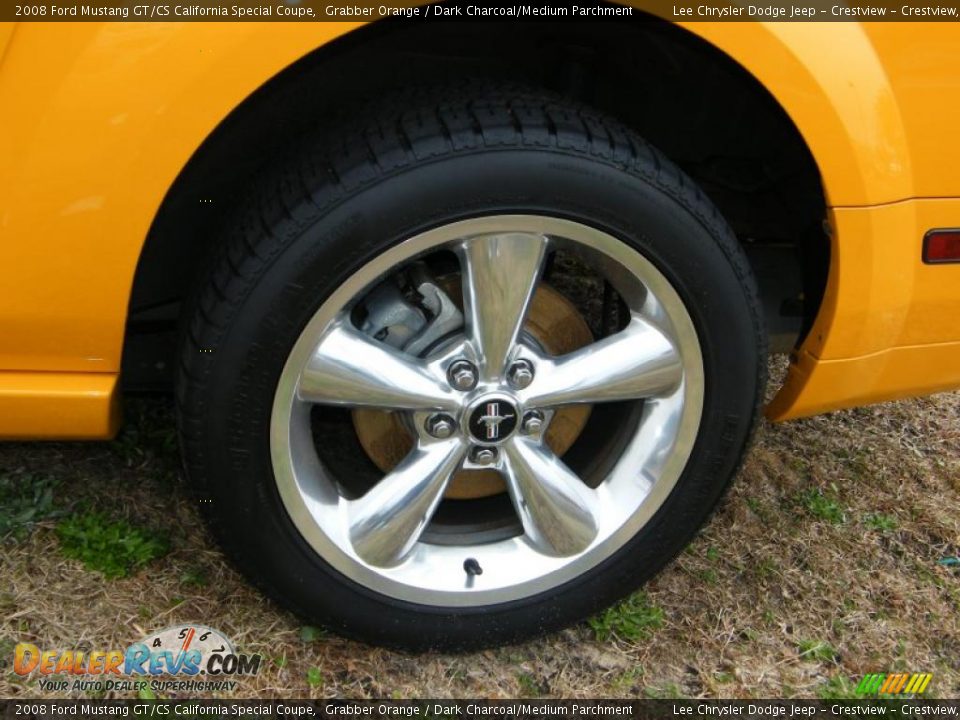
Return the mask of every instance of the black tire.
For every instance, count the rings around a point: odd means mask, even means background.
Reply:
[[[318,134],[262,181],[223,238],[218,262],[186,311],[178,388],[178,420],[186,469],[220,542],[241,570],[265,592],[303,617],[356,639],[410,649],[461,649],[508,642],[560,628],[612,604],[657,572],[690,541],[719,499],[738,465],[756,420],[765,376],[765,336],[755,284],[747,260],[728,225],[699,189],[679,169],[620,123],[576,105],[528,90],[430,91],[404,105],[385,103],[352,120],[348,131]],[[639,250],[672,282],[693,320],[701,343],[706,381],[702,424],[691,456],[677,486],[651,521],[613,556],[560,588],[501,605],[452,610],[400,601],[374,592],[338,573],[307,545],[288,516],[274,481],[269,446],[271,408],[279,375],[293,343],[319,304],[359,267],[401,240],[440,224],[483,214],[518,213],[553,215],[597,227]]]

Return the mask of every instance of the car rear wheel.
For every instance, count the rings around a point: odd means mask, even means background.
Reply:
[[[179,415],[186,468],[225,547],[251,579],[300,614],[356,637],[409,648],[462,648],[507,641],[565,625],[618,599],[655,572],[688,542],[722,493],[738,462],[755,419],[764,366],[763,335],[754,285],[741,250],[726,224],[688,178],[626,129],[596,113],[537,92],[470,89],[421,95],[409,110],[386,103],[367,109],[348,132],[319,134],[264,179],[225,237],[223,255],[189,312],[179,389]]]

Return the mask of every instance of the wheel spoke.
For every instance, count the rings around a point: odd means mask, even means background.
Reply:
[[[372,339],[345,323],[338,323],[329,330],[320,341],[301,376],[298,392],[299,398],[308,402],[356,407],[366,406],[387,409],[403,409],[414,410],[441,409],[452,411],[458,407],[457,400],[446,383],[431,373],[424,363]]]
[[[598,533],[595,492],[586,486],[563,462],[543,446],[521,438],[516,438],[505,445],[506,475],[510,494],[527,536],[543,553],[563,557],[573,555],[586,549]]]
[[[523,395],[528,405],[549,406],[578,403],[595,403],[636,399],[664,394],[676,387],[682,378],[682,363],[677,350],[663,332],[643,319],[635,318],[623,331],[555,360],[546,359],[538,364],[536,379]]]
[[[349,502],[347,512],[350,540],[357,554],[367,562],[375,566],[388,567],[399,564],[414,546],[434,513],[453,474],[459,466],[464,453],[463,445],[458,438],[445,441],[419,445],[394,469],[361,498]]]
[[[464,278],[464,299],[468,328],[481,360],[481,373],[484,379],[492,381],[502,377],[508,357],[523,324],[529,303],[539,277],[547,242],[545,237],[533,234],[508,233],[473,237],[465,243],[462,255]]]

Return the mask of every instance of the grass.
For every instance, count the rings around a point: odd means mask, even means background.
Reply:
[[[650,699],[660,699],[683,698],[685,697],[683,690],[678,684],[670,682],[659,686],[651,686],[644,689],[643,696]]]
[[[635,666],[621,673],[610,682],[611,688],[615,689],[619,695],[626,696],[634,694],[638,683],[644,674],[644,670],[642,666]]]
[[[316,667],[311,667],[307,670],[306,679],[308,685],[313,688],[322,687],[323,683],[323,676],[321,670]]]
[[[125,520],[112,520],[102,513],[87,512],[70,516],[59,523],[56,530],[60,540],[62,553],[69,558],[80,560],[87,569],[101,572],[106,578],[121,578],[166,554],[168,547],[164,539],[149,531],[135,527]]]
[[[635,641],[648,638],[652,631],[663,626],[663,610],[651,604],[646,593],[641,591],[634,594],[624,601],[589,619],[589,624],[598,640],[605,641],[614,637],[624,640]]]
[[[816,640],[801,640],[798,644],[798,652],[803,659],[808,661],[823,662],[832,662],[836,660],[838,654],[837,650],[828,643]]]
[[[754,569],[759,579],[767,579],[775,577],[779,570],[778,563],[772,558],[762,558],[755,564]]]
[[[530,673],[519,673],[516,678],[520,697],[529,698],[539,697],[542,693],[541,689],[536,679]]]
[[[835,498],[831,497],[818,488],[810,488],[802,491],[799,495],[799,501],[809,514],[818,519],[834,524],[843,524],[846,520],[846,514],[844,509]]]
[[[826,682],[817,688],[817,698],[824,700],[836,700],[857,699],[865,697],[863,693],[857,692],[857,687],[858,683],[843,675],[835,675]]]
[[[880,513],[871,513],[864,516],[863,521],[864,525],[869,529],[884,532],[896,530],[898,526],[898,522],[896,517]]]
[[[230,566],[203,525],[169,437],[173,422],[167,400],[129,401],[120,443],[0,444],[0,517],[15,517],[15,508],[37,508],[0,547],[0,697],[58,697],[9,673],[12,645],[25,640],[46,648],[123,648],[149,632],[180,622],[199,622],[224,631],[242,651],[271,657],[258,675],[240,678],[232,697],[348,697],[511,698],[535,689],[542,697],[780,698],[850,698],[864,674],[875,672],[931,672],[934,676],[926,696],[960,697],[960,669],[955,660],[960,641],[960,566],[939,563],[960,553],[960,393],[841,412],[779,425],[760,423],[755,442],[725,500],[689,548],[628,601],[572,628],[522,644],[473,653],[409,655],[353,642],[309,625],[268,601]],[[121,520],[145,538],[176,537],[168,551],[114,578],[62,555],[57,525],[88,512],[101,512],[107,525]]]

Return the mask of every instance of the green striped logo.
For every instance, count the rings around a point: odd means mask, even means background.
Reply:
[[[931,673],[900,673],[886,674],[866,674],[857,687],[856,692],[862,694],[906,694],[919,695],[925,691],[932,677]]]

